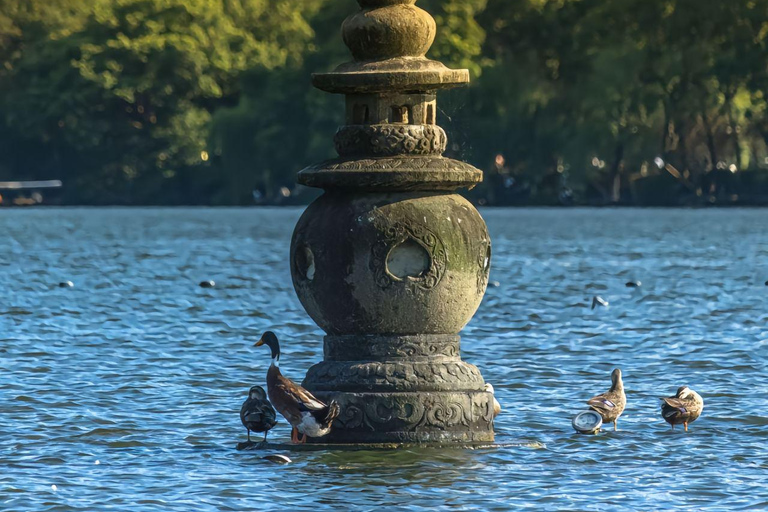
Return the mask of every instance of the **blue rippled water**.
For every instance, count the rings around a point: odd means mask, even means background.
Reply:
[[[237,412],[250,384],[263,383],[267,355],[250,347],[265,328],[275,329],[284,339],[283,373],[300,380],[309,366],[322,358],[321,333],[303,311],[293,291],[287,264],[288,243],[299,209],[31,209],[0,212],[0,511],[149,510],[406,510],[427,507],[449,510],[762,510],[768,508],[768,285],[768,212],[760,210],[500,209],[483,211],[493,238],[492,288],[462,337],[463,358],[477,365],[494,387],[504,410],[496,422],[497,440],[509,447],[475,450],[429,448],[382,452],[293,452],[293,464],[278,466],[261,459],[263,452],[234,450],[245,437]],[[608,388],[613,366],[623,368],[629,403],[617,431],[582,437],[571,430],[570,419],[587,398]],[[657,396],[672,394],[680,384],[688,384],[705,398],[705,411],[688,433],[671,430],[660,418]],[[289,431],[283,420],[271,436],[287,441]],[[611,305],[590,310],[593,295],[601,295]],[[197,287],[204,278],[217,281],[213,290]],[[640,289],[625,288],[628,280],[642,280]],[[57,287],[69,279],[74,288]]]

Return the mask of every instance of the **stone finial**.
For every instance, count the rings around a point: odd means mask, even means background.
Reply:
[[[415,6],[416,0],[357,0],[362,9],[345,20],[342,29],[343,37],[354,58],[349,62],[342,63],[333,72],[313,74],[312,84],[321,90],[345,95],[345,124],[338,129],[334,141],[340,159],[311,166],[299,172],[299,182],[308,186],[323,188],[352,188],[382,191],[423,190],[454,190],[460,187],[472,187],[482,180],[482,173],[470,165],[441,157],[447,146],[447,134],[437,124],[437,91],[462,85],[469,81],[469,72],[464,69],[454,70],[437,61],[428,59],[426,55],[436,35],[436,22],[427,12]]]
[[[375,61],[403,57],[424,57],[434,41],[436,33],[436,24],[430,14],[414,5],[417,0],[358,0],[362,10],[346,19],[342,27],[343,39],[356,61]]]

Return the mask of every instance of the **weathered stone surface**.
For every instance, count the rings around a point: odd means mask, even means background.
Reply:
[[[312,84],[323,91],[340,94],[432,91],[460,86],[469,82],[469,70],[452,70],[439,63],[425,59],[391,59],[383,62],[351,63],[341,65],[334,73],[320,73],[312,75]]]
[[[460,339],[458,335],[429,334],[406,335],[390,335],[356,334],[354,335],[326,336],[324,344],[324,361],[385,361],[396,362],[403,359],[413,362],[426,361],[460,360]]]
[[[309,206],[298,222],[291,245],[291,262],[294,285],[302,304],[316,323],[329,334],[455,334],[467,323],[478,307],[484,294],[490,267],[490,239],[484,222],[473,205],[457,194],[426,193],[359,194],[351,191],[326,193]],[[403,278],[394,275],[388,265],[388,255],[405,241],[414,243],[426,253],[430,265],[423,273]],[[312,278],[307,275],[307,254],[311,254],[314,267]]]
[[[330,190],[351,189],[361,192],[388,191],[451,191],[460,188],[472,188],[482,181],[482,173],[469,164],[440,156],[399,156],[395,157],[342,158],[327,161],[307,167],[299,173],[298,182],[307,186]]]
[[[309,369],[303,385],[322,399],[339,401],[341,412],[329,436],[309,442],[390,446],[406,443],[452,443],[473,444],[493,442],[493,396],[483,390],[484,382],[478,368],[461,360],[458,334],[479,306],[489,279],[491,247],[486,225],[472,204],[452,191],[462,187],[471,188],[482,180],[482,173],[468,164],[440,156],[448,143],[445,132],[436,125],[436,90],[464,84],[470,79],[467,70],[453,70],[424,57],[435,36],[435,21],[411,0],[358,0],[363,10],[346,19],[342,34],[355,60],[339,66],[334,72],[312,75],[316,88],[347,95],[345,109],[346,125],[339,128],[334,141],[340,158],[308,167],[299,173],[299,183],[325,189],[325,194],[310,205],[297,224],[291,244],[291,273],[299,299],[313,320],[326,332],[323,361]]]
[[[443,129],[438,126],[426,125],[413,125],[407,124],[401,125],[384,124],[380,125],[348,125],[339,128],[334,139],[337,152],[342,156],[368,155],[383,156],[412,155],[440,155],[446,150],[447,137]]]
[[[384,393],[329,393],[317,392],[318,398],[325,399],[332,397],[340,403],[341,415],[334,423],[331,434],[321,439],[311,439],[310,442],[330,443],[371,442],[383,443],[436,442],[492,442],[494,438],[493,429],[493,397],[489,393],[479,392]]]
[[[347,18],[342,27],[343,39],[355,59],[361,61],[382,60],[400,57],[423,57],[434,41],[436,30],[434,19],[425,11],[415,6],[403,4],[381,6],[371,9],[365,9]]]
[[[385,392],[464,391],[482,391],[484,381],[477,367],[459,360],[454,361],[440,361],[418,362],[407,361],[375,362],[350,361],[338,362],[325,361],[313,366],[308,372],[304,382],[305,386],[315,391],[370,391]]]

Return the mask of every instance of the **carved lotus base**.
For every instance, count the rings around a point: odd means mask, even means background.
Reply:
[[[326,437],[308,440],[314,443],[461,443],[494,442],[493,419],[493,396],[489,393],[477,391],[473,392],[415,392],[393,393],[349,393],[317,392],[318,397],[325,400],[334,399],[338,401],[342,411],[340,417],[334,422],[332,432]]]
[[[325,360],[311,367],[302,385],[326,401],[333,399],[339,401],[341,412],[330,435],[313,441],[319,443],[423,443],[438,442],[469,443],[493,441],[493,396],[483,390],[485,383],[478,369],[460,358],[459,335],[360,335],[326,336],[324,344]]]

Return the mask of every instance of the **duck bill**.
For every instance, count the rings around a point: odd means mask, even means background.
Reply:
[[[255,344],[254,346],[257,347],[264,345],[264,341],[263,338],[260,338]]]

